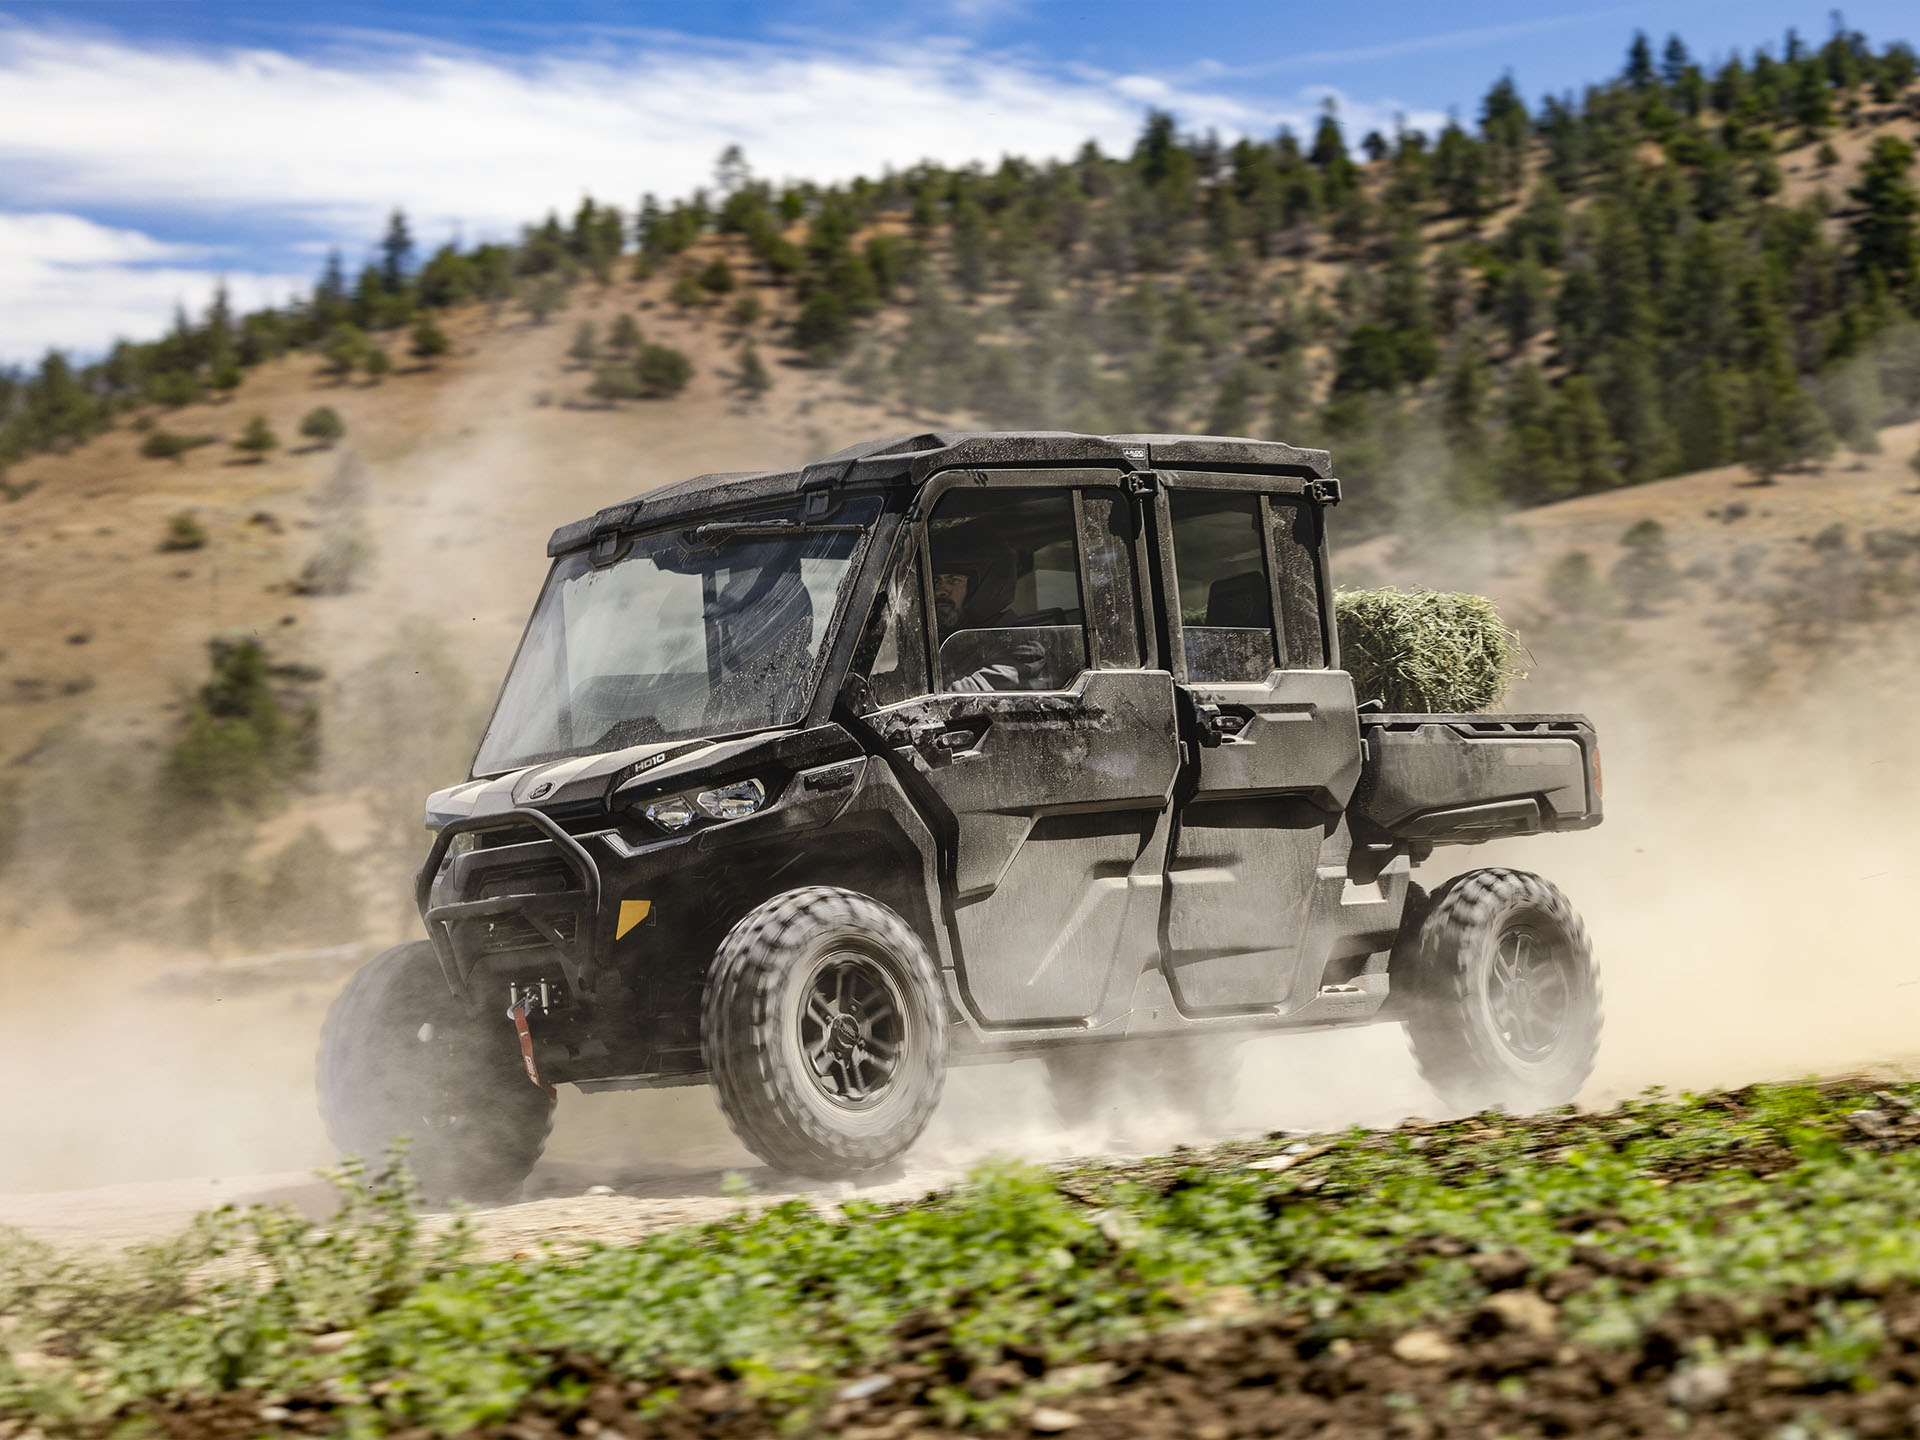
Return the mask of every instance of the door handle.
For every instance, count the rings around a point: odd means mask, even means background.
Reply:
[[[977,745],[983,732],[979,730],[963,727],[952,727],[917,736],[916,744],[933,764],[950,763],[963,752],[971,750]]]

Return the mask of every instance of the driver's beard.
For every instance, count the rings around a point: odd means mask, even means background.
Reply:
[[[960,627],[963,620],[963,609],[958,603],[936,600],[936,619],[942,631],[947,632]]]

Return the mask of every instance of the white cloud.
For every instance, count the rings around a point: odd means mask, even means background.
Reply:
[[[0,363],[31,362],[51,347],[97,353],[117,338],[149,338],[166,328],[178,303],[197,314],[209,303],[219,278],[207,266],[204,249],[163,243],[138,231],[104,226],[70,213],[0,213]],[[295,277],[237,274],[227,279],[233,303],[242,310],[285,301],[300,282]]]
[[[630,208],[645,189],[670,198],[709,182],[714,158],[727,143],[742,144],[757,174],[830,181],[923,160],[994,163],[1002,154],[1067,156],[1092,137],[1111,153],[1130,147],[1147,104],[1173,110],[1187,128],[1265,134],[1280,124],[1311,125],[1322,91],[1257,106],[1199,84],[1051,69],[954,40],[832,49],[811,38],[780,45],[717,44],[652,33],[603,43],[591,54],[545,54],[521,64],[392,36],[345,59],[316,60],[268,50],[136,46],[108,35],[0,23],[0,206],[13,214],[0,267],[0,349],[16,354],[52,339],[95,345],[124,327],[147,334],[178,297],[205,301],[212,269],[181,250],[135,254],[143,235],[94,226],[87,244],[133,246],[127,254],[77,260],[44,227],[107,207],[196,235],[278,233],[285,254],[304,241],[344,241],[350,252],[373,239],[391,206],[405,207],[422,242],[506,235],[550,209],[569,210],[584,193]],[[1393,105],[1342,105],[1352,136],[1391,121]],[[75,306],[61,322],[56,291]]]

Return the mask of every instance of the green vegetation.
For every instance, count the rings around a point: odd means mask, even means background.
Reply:
[[[446,355],[450,348],[450,342],[444,331],[427,315],[422,315],[412,330],[410,340],[410,353],[417,361],[430,362]]]
[[[748,340],[742,347],[740,355],[738,382],[740,388],[749,395],[756,398],[766,393],[772,386],[772,378],[752,341]]]
[[[1638,1384],[1677,1416],[1718,1370],[1815,1417],[1905,1364],[1909,1289],[1919,1281],[1920,1089],[1769,1087],[1676,1102],[1656,1096],[1604,1114],[1494,1117],[1293,1141],[1275,1140],[1053,1173],[991,1168],[917,1205],[800,1202],[623,1246],[481,1262],[464,1223],[425,1239],[403,1182],[348,1167],[338,1179],[342,1212],[323,1226],[272,1208],[208,1215],[181,1241],[114,1261],[78,1260],[16,1237],[0,1261],[0,1308],[11,1317],[0,1410],[59,1434],[225,1408],[217,1433],[424,1430],[449,1435],[527,1414],[572,1428],[590,1412],[601,1426],[733,1410],[789,1432],[844,1425],[849,1395],[877,1396],[899,1425],[1002,1424],[1040,1400],[1071,1407],[1126,1371],[1090,1360],[1182,1345],[1181,1333],[1229,1324],[1274,1337],[1267,1365],[1307,1365],[1352,1406],[1377,1379],[1348,1356],[1408,1356],[1397,1379],[1431,1366],[1441,1410],[1523,1396],[1529,1379],[1589,1364],[1615,1376],[1616,1405]]]
[[[1609,577],[1615,591],[1626,601],[1628,615],[1641,616],[1651,613],[1654,606],[1674,597],[1680,590],[1680,576],[1669,555],[1665,529],[1657,520],[1643,519],[1628,529],[1620,540],[1624,553],[1614,566]]]
[[[275,694],[267,658],[258,640],[220,636],[209,644],[212,676],[191,703],[184,732],[168,752],[162,774],[162,788],[172,802],[187,809],[261,814],[276,807],[291,780],[312,767],[317,739],[317,716],[312,712],[289,714]]]
[[[1352,673],[1359,700],[1379,699],[1388,712],[1467,713],[1496,709],[1518,674],[1518,639],[1504,626],[1491,600],[1473,595],[1387,588],[1337,591],[1335,605],[1343,665]]]
[[[196,517],[190,511],[181,511],[170,517],[158,549],[164,552],[197,550],[208,544],[208,536]]]
[[[645,344],[640,349],[634,368],[642,394],[651,397],[664,397],[676,394],[686,386],[692,375],[692,364],[686,355],[677,349],[663,345]]]
[[[713,186],[671,203],[647,194],[633,215],[585,198],[568,221],[551,214],[511,243],[441,248],[421,262],[399,211],[356,280],[333,255],[307,298],[237,318],[222,293],[199,319],[180,314],[168,334],[80,367],[54,352],[32,373],[0,373],[0,464],[86,440],[142,405],[184,405],[239,382],[250,367],[294,349],[320,354],[336,375],[380,374],[383,336],[463,303],[518,301],[543,324],[585,278],[607,285],[625,252],[635,274],[675,273],[670,299],[691,311],[733,294],[732,324],[754,325],[756,291],[788,292],[786,341],[817,366],[855,362],[872,398],[936,415],[969,410],[987,423],[1084,429],[1221,428],[1337,448],[1351,499],[1346,532],[1418,527],[1437,488],[1447,505],[1474,515],[1736,461],[1768,477],[1872,441],[1877,426],[1920,414],[1920,204],[1909,140],[1880,132],[1859,164],[1814,172],[1826,187],[1788,199],[1780,153],[1881,125],[1912,99],[1920,62],[1903,40],[1879,46],[1840,24],[1817,46],[1798,37],[1701,63],[1676,36],[1658,50],[1640,35],[1614,78],[1531,104],[1507,77],[1441,131],[1350,136],[1330,105],[1310,133],[1223,141],[1152,113],[1126,156],[1087,145],[1069,161],[1005,158],[996,168],[921,166],[831,186],[758,180],[736,147],[723,156]]]
[[[233,443],[233,448],[246,458],[257,463],[264,460],[281,443],[264,415],[256,414],[249,421],[240,436]]]
[[[148,434],[140,447],[140,454],[147,458],[180,459],[187,452],[197,447],[213,443],[214,437],[205,435],[195,436],[184,436],[161,429],[155,429]]]
[[[311,409],[302,419],[299,430],[302,437],[310,440],[319,447],[329,448],[345,435],[347,426],[334,408],[322,405]]]
[[[727,319],[729,324],[738,329],[748,329],[759,323],[765,313],[763,303],[757,294],[747,293],[739,296],[728,309]]]

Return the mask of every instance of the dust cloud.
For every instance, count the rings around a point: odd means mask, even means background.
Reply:
[[[1599,723],[1606,766],[1607,823],[1590,833],[1439,852],[1418,876],[1429,887],[1456,870],[1501,863],[1538,871],[1559,885],[1588,921],[1604,977],[1607,1029],[1584,1104],[1605,1105],[1649,1086],[1702,1087],[1908,1061],[1920,1048],[1920,929],[1912,897],[1920,880],[1920,764],[1910,738],[1920,692],[1920,648],[1880,630],[1870,648],[1833,656],[1796,685],[1757,697],[1698,680],[1660,653],[1641,653],[1604,672],[1585,671],[1544,654],[1511,709],[1582,708]],[[22,909],[5,936],[8,1040],[0,1049],[0,1085],[15,1098],[0,1155],[0,1193],[192,1180],[209,1203],[230,1197],[234,1176],[276,1184],[333,1158],[313,1106],[312,1058],[323,1013],[344,972],[264,989],[155,981],[182,954],[143,943],[136,925],[107,906],[86,921]],[[511,650],[543,565],[539,542],[552,525],[660,481],[685,456],[657,454],[643,467],[604,460],[545,489],[527,481],[554,464],[547,441],[465,437],[356,474],[320,508],[349,513],[377,547],[357,591],[317,614],[305,645],[328,660],[340,722],[323,773],[330,792],[369,787],[383,799],[372,822],[401,838],[375,850],[402,882],[370,910],[370,939],[405,939],[403,891],[421,796],[451,773],[411,774],[429,761],[401,740],[431,734],[464,748]],[[1399,1027],[1248,1039],[1239,1048],[1240,1082],[1204,1123],[1133,1094],[1075,1126],[1056,1115],[1039,1061],[955,1069],[940,1111],[907,1162],[909,1174],[935,1181],[991,1154],[1033,1159],[1150,1150],[1230,1135],[1385,1123],[1440,1110],[1415,1073]],[[528,1193],[570,1193],[599,1182],[641,1193],[718,1194],[729,1170],[774,1183],[729,1133],[704,1090],[563,1098],[553,1144]],[[724,468],[724,454],[683,467]]]

